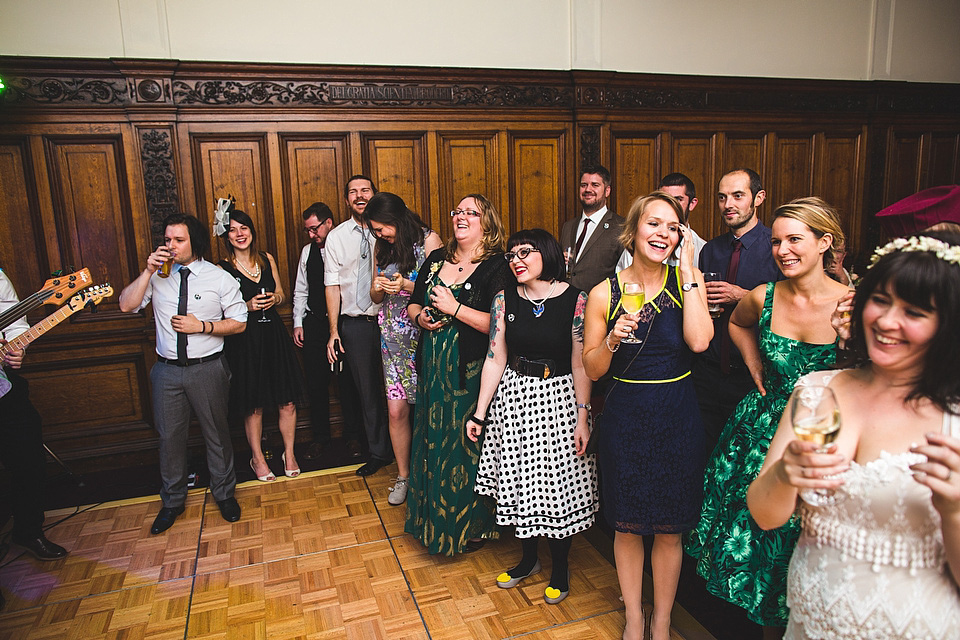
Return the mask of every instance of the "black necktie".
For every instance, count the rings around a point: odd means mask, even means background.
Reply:
[[[183,316],[187,314],[188,288],[187,280],[191,270],[185,267],[178,270],[181,278],[180,283],[178,307],[178,315]],[[177,332],[177,357],[180,362],[186,362],[187,358],[187,333]]]

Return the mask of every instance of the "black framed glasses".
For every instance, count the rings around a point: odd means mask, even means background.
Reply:
[[[539,250],[534,248],[529,247],[525,247],[515,251],[510,251],[505,253],[504,257],[507,262],[512,262],[515,257],[525,260],[532,252],[539,252]]]
[[[467,209],[455,209],[450,212],[450,217],[455,217],[460,214],[465,215],[469,217],[480,217],[481,213],[479,211]]]
[[[309,236],[309,235],[313,235],[318,233],[319,229],[323,227],[323,223],[304,228],[304,233]]]

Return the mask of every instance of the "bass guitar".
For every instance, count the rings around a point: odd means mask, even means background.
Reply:
[[[86,268],[65,276],[58,276],[48,279],[40,290],[24,299],[15,305],[0,313],[0,332],[24,315],[44,304],[53,303],[60,303],[73,292],[81,290],[91,285],[92,281],[89,269]]]
[[[88,305],[96,305],[113,294],[113,289],[109,283],[105,283],[80,292],[72,297],[65,305],[4,345],[0,346],[0,361],[10,352],[21,350],[33,341],[56,326],[65,319]]]

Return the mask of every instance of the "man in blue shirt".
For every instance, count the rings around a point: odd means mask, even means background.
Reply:
[[[722,305],[722,313],[714,321],[714,337],[708,349],[700,355],[693,376],[705,430],[708,452],[712,452],[726,421],[740,400],[755,386],[739,352],[729,339],[728,326],[733,309],[743,296],[758,285],[782,278],[771,249],[771,229],[760,222],[757,216],[757,208],[764,202],[766,195],[759,175],[753,169],[739,168],[726,173],[719,182],[718,201],[724,220],[730,231],[706,243],[700,254],[700,270],[718,273],[722,280],[705,283],[708,303]]]

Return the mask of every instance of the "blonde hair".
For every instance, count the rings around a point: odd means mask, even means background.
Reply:
[[[835,251],[844,249],[846,241],[839,215],[837,210],[819,197],[811,196],[796,199],[782,205],[775,210],[772,220],[783,217],[797,220],[807,226],[818,239],[828,234],[831,236],[832,242],[823,255],[823,263],[825,267],[833,263]]]
[[[506,240],[505,230],[499,214],[495,206],[487,198],[480,194],[467,194],[460,199],[473,198],[476,202],[479,210],[481,227],[483,231],[480,255],[472,262],[481,262],[491,256],[504,251]],[[451,236],[445,248],[447,261],[454,262],[458,244],[455,236]]]
[[[678,223],[682,224],[684,219],[683,210],[676,198],[661,190],[657,190],[645,196],[638,196],[631,204],[624,223],[623,229],[619,237],[620,243],[630,255],[634,253],[636,235],[647,208],[655,201],[663,201],[670,205],[677,215]]]

